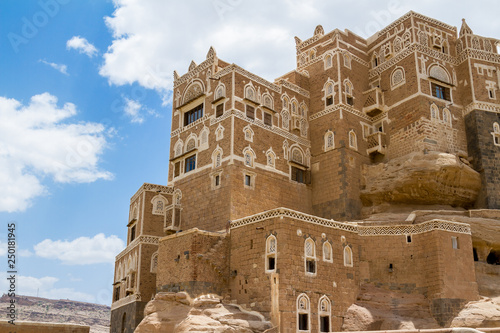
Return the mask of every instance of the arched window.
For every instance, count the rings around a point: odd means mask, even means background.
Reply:
[[[490,41],[483,39],[484,50],[488,52],[492,52],[492,45]]]
[[[394,39],[394,51],[395,53],[399,53],[402,50],[403,46],[401,36],[400,38],[399,36]]]
[[[254,87],[250,84],[245,87],[245,98],[249,99],[250,100],[255,101],[256,99],[256,95]]]
[[[297,301],[297,328],[298,332],[309,332],[310,330],[310,303],[309,299],[306,294],[302,294],[298,296]]]
[[[444,41],[443,42],[441,46],[441,49],[443,53],[448,54],[449,50],[448,42],[446,40]]]
[[[197,138],[194,137],[190,138],[187,142],[185,151],[188,152],[196,148],[196,139]]]
[[[157,271],[158,261],[158,252],[156,252],[152,255],[151,262],[151,266],[150,270],[152,274],[153,272],[155,275]]]
[[[266,153],[266,156],[267,166],[274,168],[275,166],[275,162],[276,156],[271,147]]]
[[[300,107],[300,116],[302,117],[306,117],[307,115],[307,108],[305,104],[301,104]]]
[[[374,68],[378,66],[379,64],[378,56],[376,52],[374,52],[374,54],[372,56],[372,61],[371,59],[372,67]]]
[[[156,195],[156,196],[152,198],[151,202],[153,207],[152,212],[152,214],[157,215],[163,215],[165,211],[166,206],[168,203],[168,201],[161,195]]]
[[[243,129],[245,140],[252,142],[253,142],[253,139],[254,133],[250,126],[248,125]]]
[[[305,270],[306,274],[315,274],[316,272],[316,256],[315,245],[314,241],[310,238],[308,238],[305,242],[304,248],[305,258]]]
[[[215,132],[216,137],[216,141],[218,141],[222,139],[223,139],[224,128],[220,123]]]
[[[268,108],[271,109],[273,109],[273,101],[272,97],[268,94],[265,94],[263,98],[263,105]]]
[[[492,132],[493,137],[493,141],[496,146],[500,146],[500,125],[496,122],[494,123],[493,124],[493,134]]]
[[[402,67],[398,67],[394,69],[391,76],[391,87],[393,88],[402,84],[405,82],[405,73],[403,68]]]
[[[208,127],[204,127],[201,132],[200,135],[200,150],[202,150],[207,149],[209,145],[208,140],[209,135],[209,131]]]
[[[272,272],[276,270],[276,263],[277,245],[277,241],[275,236],[271,235],[267,238],[266,243],[266,272]]]
[[[451,113],[450,112],[446,107],[443,111],[443,122],[447,123],[448,125],[452,125]]]
[[[344,266],[352,267],[353,265],[353,261],[352,250],[349,246],[345,246],[344,249]]]
[[[480,49],[480,44],[479,40],[477,36],[474,36],[472,39],[472,47],[475,49]]]
[[[327,241],[323,243],[323,260],[326,261],[331,262],[333,261],[332,248],[331,244]]]
[[[190,86],[185,89],[183,100],[183,104],[185,104],[192,100],[193,100],[200,96],[204,93],[204,88],[200,81],[194,81]]]
[[[302,165],[304,164],[304,160],[302,151],[301,150],[297,148],[293,148],[291,155],[291,159],[292,161]]]
[[[173,199],[174,204],[179,205],[181,204],[182,194],[181,190],[180,189],[176,189],[174,192]]]
[[[439,118],[439,111],[438,107],[434,104],[432,104],[430,108],[431,116],[431,120],[438,120]]]
[[[349,133],[349,144],[350,148],[357,150],[357,137],[355,132],[353,131],[355,130],[351,130]]]
[[[331,82],[327,82],[325,86],[325,106],[328,106],[333,104],[334,88],[333,83]]]
[[[288,130],[289,130],[290,120],[290,119],[288,111],[287,112],[286,110],[281,113],[281,120],[283,129]]]
[[[460,54],[458,53],[461,53],[463,49],[463,45],[461,40],[457,40],[456,45],[457,56],[458,55]]]
[[[343,55],[344,66],[348,68],[351,68],[351,58],[349,54],[345,53]]]
[[[403,45],[405,48],[409,46],[411,42],[411,35],[409,31],[408,31],[403,34]]]
[[[428,46],[428,37],[426,32],[422,31],[421,30],[418,34],[419,43],[422,45],[427,46]]]
[[[288,97],[284,96],[282,99],[283,108],[286,109],[290,108],[289,107],[289,102],[290,104]]]
[[[308,126],[307,122],[304,118],[300,120],[300,132],[301,136],[307,136],[307,132]]]
[[[327,151],[333,149],[334,149],[334,134],[332,131],[328,131],[325,133],[324,140],[324,150]]]
[[[344,89],[346,96],[346,104],[351,105],[353,105],[354,100],[353,99],[353,86],[350,80],[346,79],[344,82]]]
[[[292,101],[291,104],[291,109],[292,115],[294,115],[298,114],[298,106],[296,101]]]
[[[243,152],[244,158],[244,162],[245,166],[252,167],[254,166],[254,160],[255,156],[253,152],[250,148],[247,147]]]
[[[221,166],[222,160],[222,150],[219,146],[218,148],[216,148],[212,154],[212,158],[213,168],[217,168]]]
[[[225,97],[225,89],[224,85],[220,84],[216,89],[215,94],[215,100],[219,99],[220,98]]]
[[[319,332],[331,332],[330,328],[331,326],[331,303],[327,296],[326,295],[321,297],[318,303],[319,327],[320,326]]]
[[[325,58],[325,69],[328,68],[330,68],[332,65],[332,56],[329,54],[327,54]]]
[[[174,157],[176,157],[182,155],[183,148],[183,144],[182,140],[180,140],[175,144],[174,151]]]
[[[124,333],[126,329],[126,313],[124,313],[122,318],[121,333]]]

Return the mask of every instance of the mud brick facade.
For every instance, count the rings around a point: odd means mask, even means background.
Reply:
[[[483,181],[478,196],[460,201],[447,198],[438,204],[456,205],[457,201],[466,208],[500,209],[500,56],[497,52],[498,40],[475,35],[464,20],[460,29],[411,11],[370,38],[364,39],[348,30],[325,32],[321,26],[316,27],[313,36],[305,40],[296,37],[297,66],[294,70],[270,82],[236,65],[220,60],[212,47],[201,64],[191,63],[185,75],[174,74],[170,160],[167,186],[145,183],[131,199],[127,246],[116,258],[111,332],[132,332],[142,318],[145,304],[159,291],[186,291],[193,298],[213,292],[248,309],[260,312],[283,332],[327,332],[341,330],[344,313],[355,301],[364,284],[421,295],[428,301],[430,311],[440,325],[445,326],[463,303],[478,298],[469,225],[443,220],[365,223],[361,220],[364,208],[372,203],[359,198],[367,183],[364,167],[392,161],[413,154],[441,153],[453,155]],[[433,200],[424,198],[419,204],[434,205]],[[454,181],[448,178],[446,182],[452,194]]]

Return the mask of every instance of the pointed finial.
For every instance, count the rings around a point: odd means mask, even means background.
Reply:
[[[195,67],[196,69],[197,64],[193,61],[195,60],[193,60],[190,65],[189,67],[189,71],[192,71]]]
[[[324,30],[322,26],[320,25],[319,25],[315,28],[314,32],[314,36],[319,35],[324,35]]]
[[[296,46],[300,45],[302,42],[302,40],[296,36],[294,37],[296,45]]]
[[[207,54],[207,57],[206,58],[208,59],[212,57],[216,56],[216,52],[214,48],[211,46]]]
[[[465,20],[465,18],[462,19],[462,24],[459,35],[460,37],[466,34],[473,34],[472,30],[467,24]]]
[[[179,79],[179,75],[177,71],[175,69],[173,73],[174,79],[174,80],[178,80]]]

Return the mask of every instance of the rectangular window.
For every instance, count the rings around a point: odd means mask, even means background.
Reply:
[[[307,331],[309,330],[308,323],[308,314],[299,314],[299,330]]]
[[[185,173],[186,173],[195,169],[196,167],[196,155],[189,156],[191,157],[186,158],[185,163]]]
[[[292,180],[301,183],[305,183],[305,171],[299,168],[291,166],[291,171],[292,175],[291,176]]]
[[[120,299],[120,287],[117,287],[115,290],[115,296],[114,300],[117,301]]]
[[[136,225],[135,225],[131,227],[130,234],[130,242],[132,242],[135,238]]]
[[[329,326],[329,316],[321,316],[320,319],[320,332],[330,332]]]
[[[433,83],[431,83],[431,86],[432,96],[439,98],[444,100],[451,101],[450,90],[449,88]]]
[[[178,177],[180,174],[180,162],[176,162],[174,165],[174,177]]]
[[[270,126],[272,126],[272,115],[266,112],[264,114],[264,124]]]
[[[224,111],[224,103],[222,103],[216,106],[216,117],[218,117],[222,116],[222,115]]]
[[[315,273],[315,260],[309,259],[306,262],[306,272],[309,273]]]
[[[275,258],[274,256],[270,256],[269,258],[268,256],[268,270],[274,270],[275,268]]]
[[[186,126],[195,121],[199,119],[203,116],[203,104],[201,104],[191,110],[186,112],[184,115],[184,126]]]
[[[246,117],[247,117],[253,120],[254,118],[255,120],[255,111],[254,107],[250,106],[251,105],[246,105]]]
[[[244,184],[247,186],[251,186],[251,176],[249,175],[245,175]]]
[[[407,235],[406,238],[407,243],[411,243],[412,241],[412,236],[411,235]]]
[[[353,99],[353,97],[351,96],[347,96],[346,99],[347,104],[348,104],[352,106],[354,104]]]
[[[328,106],[333,104],[333,98],[332,96],[328,96],[327,98],[326,96],[326,106]]]
[[[453,249],[457,249],[459,248],[458,239],[457,237],[453,237],[451,238],[452,240],[452,247]]]
[[[220,184],[220,177],[221,176],[217,175],[215,177],[215,186],[219,186]]]

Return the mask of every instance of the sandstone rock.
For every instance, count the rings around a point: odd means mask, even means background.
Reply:
[[[492,299],[488,298],[483,298],[482,300],[474,302],[469,302],[451,323],[451,327],[470,327],[474,328],[481,327],[500,327],[500,296]]]
[[[189,298],[189,296],[176,295],[172,293],[173,297],[169,294],[164,293],[148,303],[145,309],[145,317],[134,332],[142,333],[165,332],[181,333],[188,332],[252,333],[257,332],[263,332],[273,327],[272,324],[264,320],[260,314],[243,310],[236,305],[226,304],[221,303],[221,298],[216,295],[209,295],[192,300],[192,307],[184,304]]]
[[[363,172],[365,187],[361,194],[361,199],[365,205],[378,205],[382,203],[437,204],[459,206],[469,206],[476,200],[481,184],[480,175],[457,156],[445,153],[430,152],[426,153],[412,153],[402,157],[394,159],[387,163],[382,163],[375,165],[365,165]]]

